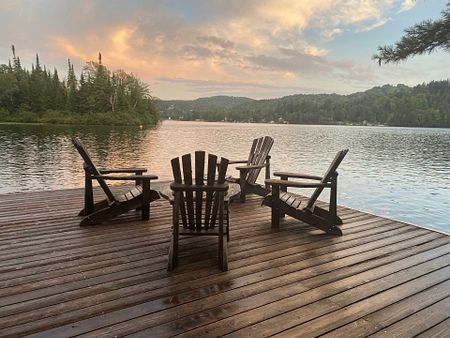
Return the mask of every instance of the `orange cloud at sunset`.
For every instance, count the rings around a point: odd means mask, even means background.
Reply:
[[[430,0],[426,3],[406,0],[253,0],[243,1],[233,0],[208,2],[180,1],[117,2],[113,5],[105,0],[80,1],[67,3],[51,0],[41,0],[47,10],[42,11],[37,3],[30,2],[25,10],[20,4],[8,1],[6,16],[0,16],[5,25],[13,28],[8,35],[0,32],[4,47],[15,43],[22,55],[34,55],[37,51],[45,63],[50,59],[58,68],[66,66],[67,57],[79,68],[87,61],[96,61],[100,51],[105,65],[112,70],[122,69],[133,73],[151,85],[154,94],[163,98],[184,98],[242,92],[238,94],[258,98],[304,92],[331,92],[348,93],[396,80],[397,75],[405,83],[421,82],[437,78],[437,70],[425,63],[419,68],[413,62],[421,62],[419,57],[406,65],[378,67],[371,59],[378,45],[391,43],[403,32],[400,23],[406,23],[404,16],[427,17],[429,11],[444,0]],[[70,16],[50,16],[63,11],[77,14]],[[10,50],[5,48],[0,54],[4,58],[9,57]],[[442,70],[449,67],[442,66],[438,75],[443,77]],[[21,34],[21,28],[29,33]],[[425,69],[419,75],[418,69]],[[168,91],[171,85],[174,91]]]

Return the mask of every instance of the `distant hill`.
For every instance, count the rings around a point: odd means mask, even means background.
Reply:
[[[155,103],[156,109],[160,112],[162,117],[168,118],[169,117],[177,119],[179,118],[184,119],[185,116],[193,113],[205,113],[220,110],[229,109],[245,103],[254,101],[253,99],[242,97],[220,96],[214,96],[212,97],[200,98],[193,100],[156,100]]]
[[[387,85],[348,95],[326,94],[318,94],[314,95],[300,94],[274,99],[257,100],[241,97],[218,96],[188,101],[158,101],[156,107],[162,118],[187,120],[254,122],[306,124],[343,124],[407,126],[418,127],[439,127],[450,128],[450,80],[432,82],[412,87],[400,84],[396,86]]]

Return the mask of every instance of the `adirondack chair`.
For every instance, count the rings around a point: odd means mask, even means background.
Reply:
[[[279,224],[280,217],[284,217],[285,214],[314,226],[330,234],[342,235],[342,230],[336,225],[341,225],[342,221],[337,215],[337,178],[338,174],[336,170],[349,150],[347,149],[338,152],[328,169],[323,176],[317,176],[302,174],[283,172],[275,172],[274,175],[282,179],[269,179],[264,182],[271,185],[271,193],[264,198],[263,204],[272,208],[272,227],[277,228]],[[325,188],[330,188],[330,201],[328,210],[317,206],[316,203],[319,196]],[[309,198],[286,191],[288,187],[303,188],[316,188]],[[300,178],[319,182],[310,182],[289,181],[288,178]]]
[[[171,160],[174,182],[169,185],[174,194],[172,239],[169,251],[169,259],[168,270],[170,271],[178,264],[178,244],[179,236],[210,235],[218,237],[218,254],[219,268],[223,271],[228,270],[227,255],[227,242],[229,238],[229,227],[228,204],[225,198],[228,188],[225,178],[229,160],[222,158],[217,166],[217,156],[209,154],[206,169],[206,183],[205,179],[205,151],[195,151],[195,177],[193,177],[191,159],[191,154],[186,154],[181,157],[183,172],[181,170],[180,161],[178,157]]]
[[[270,179],[270,158],[269,153],[274,142],[273,138],[269,136],[254,139],[254,140],[247,160],[230,161],[229,164],[235,164],[244,163],[245,165],[236,167],[239,172],[239,178],[228,177],[227,181],[239,183],[241,191],[240,196],[240,201],[245,202],[247,193],[253,193],[262,196],[267,195],[270,191],[268,184],[264,187],[255,182],[260,174],[262,168],[265,168],[265,179]]]
[[[92,225],[101,223],[109,219],[124,213],[133,209],[141,209],[142,215],[142,220],[148,220],[150,215],[150,202],[159,198],[158,192],[150,189],[150,181],[159,178],[154,175],[142,175],[148,169],[142,168],[100,169],[96,167],[83,143],[77,138],[73,138],[72,142],[84,161],[85,181],[85,191],[84,208],[80,211],[79,216],[85,216],[80,223],[80,225]],[[115,195],[105,180],[131,180],[136,182],[136,186],[131,190],[126,193]],[[95,203],[94,202],[92,183],[96,179],[106,195],[106,199]],[[111,175],[109,174],[135,174],[133,175]]]

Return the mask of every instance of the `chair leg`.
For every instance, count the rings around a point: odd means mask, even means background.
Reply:
[[[84,204],[84,208],[79,214],[80,216],[84,216],[88,215],[92,213],[96,210],[94,204],[92,181],[91,176],[89,171],[85,169],[85,189]]]
[[[150,181],[148,180],[144,180],[143,183],[143,190],[142,195],[143,200],[142,205],[142,220],[149,220],[150,216]]]
[[[246,199],[245,186],[245,181],[247,173],[248,172],[244,170],[240,170],[240,177],[239,181],[240,189],[240,201],[241,203],[245,203]]]
[[[220,262],[220,267],[222,271],[228,271],[228,258],[227,260],[228,253],[228,245],[226,240],[222,239],[222,256]],[[219,245],[220,247],[220,242]]]
[[[229,223],[230,225],[229,218],[229,213],[228,202],[226,205],[226,230],[227,242],[229,242],[230,238],[230,234]]]
[[[168,271],[172,271],[178,264],[178,236],[175,236],[175,234],[172,234],[171,243],[169,248]]]
[[[280,220],[280,201],[279,197],[280,195],[279,190],[279,186],[275,185],[272,185],[272,203],[271,222],[272,228],[279,228]]]
[[[222,235],[219,234],[218,253],[218,263],[219,267],[222,271],[226,271],[228,270],[227,249],[227,241],[224,237],[226,236]]]

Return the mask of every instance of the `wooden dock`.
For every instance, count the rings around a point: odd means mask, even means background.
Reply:
[[[359,337],[372,335],[386,337],[400,336],[441,337],[450,335],[450,236],[339,206],[339,213],[344,221],[342,237],[327,235],[287,216],[278,230],[271,229],[269,208],[260,205],[261,198],[251,196],[245,204],[235,203],[231,205],[231,239],[229,243],[229,271],[220,273],[215,260],[217,245],[215,239],[204,237],[181,240],[179,267],[172,273],[166,272],[171,220],[171,207],[164,199],[152,203],[150,222],[141,222],[139,212],[131,212],[106,225],[80,228],[77,213],[82,206],[83,189],[0,195],[0,336],[66,337],[70,336],[109,337],[129,335],[139,337],[165,337],[177,335],[192,337],[228,336],[233,337],[296,336]]]

